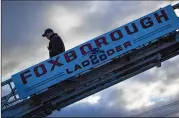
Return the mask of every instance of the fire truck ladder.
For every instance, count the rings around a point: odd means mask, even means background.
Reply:
[[[157,40],[150,42],[138,48],[139,49],[132,50],[114,59],[110,62],[97,68],[93,68],[90,72],[86,73],[74,78],[60,83],[46,91],[39,94],[38,97],[41,103],[36,104],[29,98],[22,100],[20,100],[17,94],[16,89],[12,87],[12,79],[7,80],[1,83],[1,87],[8,86],[11,90],[9,94],[4,96],[1,98],[2,110],[2,117],[25,117],[23,118],[32,117],[45,117],[51,114],[55,110],[59,110],[80,100],[91,95],[107,88],[118,83],[136,75],[154,67],[161,67],[161,63],[179,54],[179,30],[172,32],[170,32],[166,35],[161,37]],[[173,6],[174,9],[179,9],[179,3]]]

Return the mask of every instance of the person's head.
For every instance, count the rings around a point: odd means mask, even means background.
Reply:
[[[48,38],[50,41],[50,37],[53,33],[54,34],[53,30],[49,28],[45,30],[44,34],[42,34],[42,36]]]

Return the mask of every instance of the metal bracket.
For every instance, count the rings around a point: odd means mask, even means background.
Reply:
[[[173,4],[173,9],[179,9],[179,3],[178,3],[174,5]]]
[[[161,66],[161,60],[160,62],[161,58],[161,54],[159,53],[157,56],[157,67],[160,68]]]

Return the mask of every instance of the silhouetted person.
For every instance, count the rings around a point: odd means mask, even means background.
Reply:
[[[56,33],[54,33],[52,29],[49,28],[45,30],[44,34],[41,35],[44,37],[45,37],[50,40],[48,48],[49,52],[49,56],[50,58],[55,56],[65,51],[65,47],[63,42],[60,36]],[[41,94],[37,95],[33,94],[31,97],[32,100],[36,105],[40,105],[41,103]],[[56,86],[54,85],[50,87],[48,87],[49,89],[53,87],[54,86]]]
[[[60,36],[56,33],[54,33],[52,29],[48,28],[48,30],[47,28],[42,36],[45,37],[50,40],[48,48],[49,52],[49,54],[50,58],[55,56],[65,51],[65,47],[63,42]]]

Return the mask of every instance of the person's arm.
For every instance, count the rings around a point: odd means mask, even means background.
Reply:
[[[61,44],[61,51],[64,52],[65,50],[65,46],[60,36],[59,36]]]

